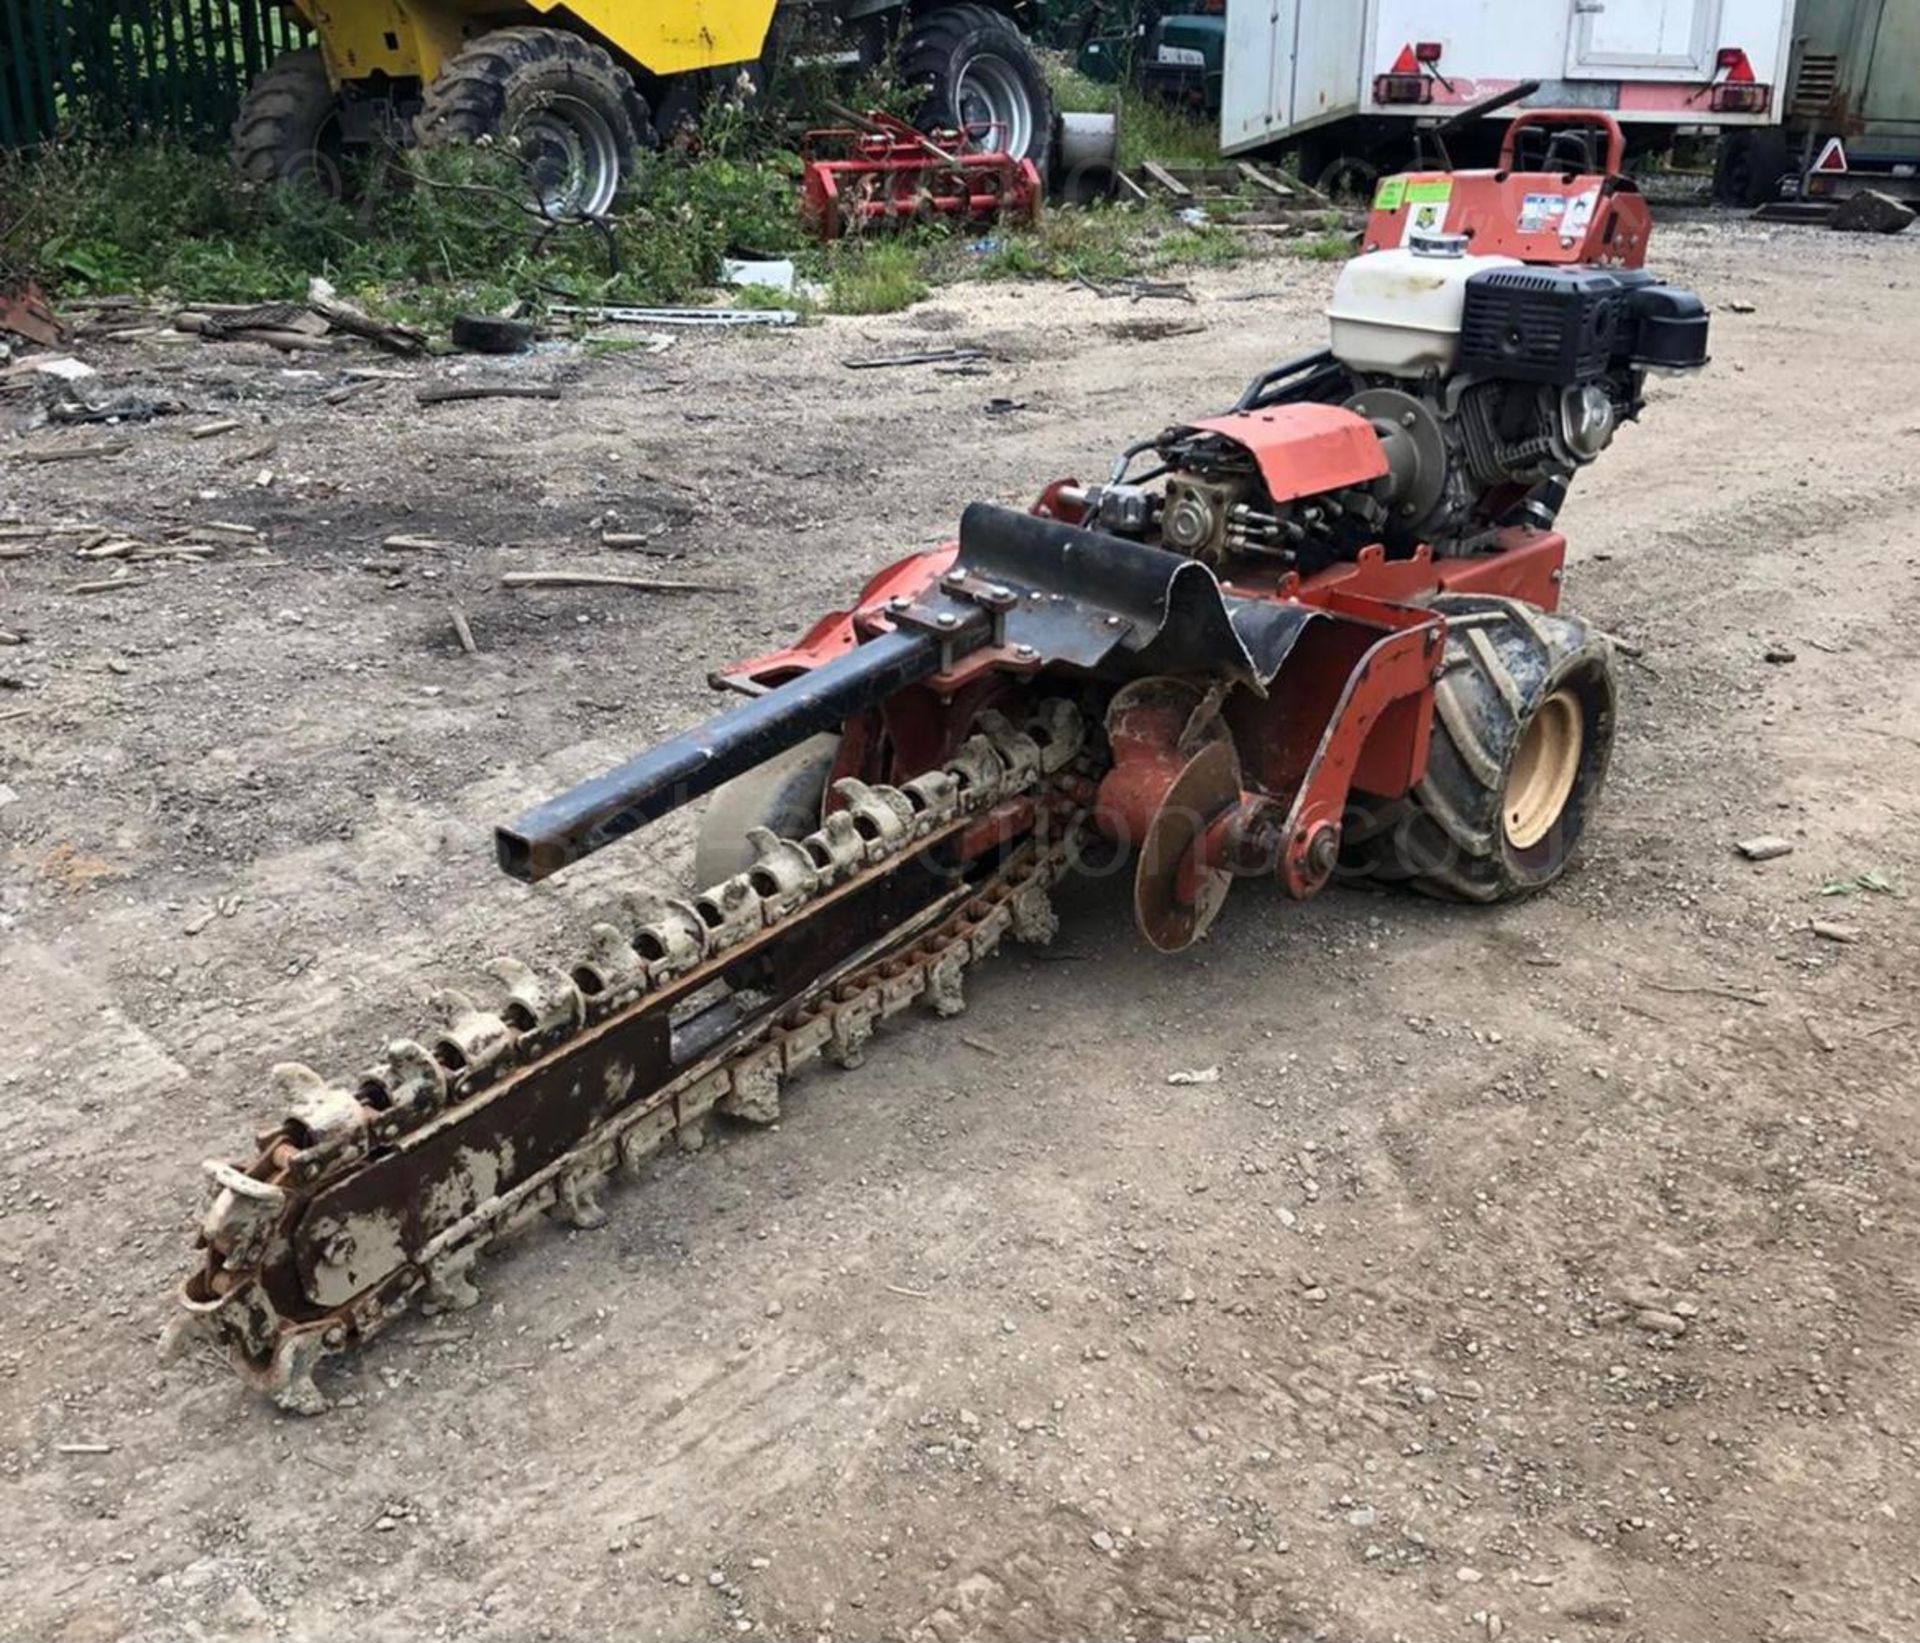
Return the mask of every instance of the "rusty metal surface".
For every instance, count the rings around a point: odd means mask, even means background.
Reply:
[[[1055,928],[1046,890],[1064,868],[1081,811],[1084,727],[1069,703],[1046,701],[1021,725],[993,711],[951,762],[897,787],[842,781],[837,812],[799,841],[755,829],[756,865],[688,900],[637,897],[621,927],[596,925],[590,951],[567,970],[542,973],[508,960],[493,965],[497,996],[436,995],[437,1029],[396,1045],[350,1088],[297,1065],[274,1069],[287,1112],[250,1166],[209,1164],[214,1196],[201,1233],[202,1263],[180,1288],[185,1333],[211,1331],[243,1378],[299,1413],[327,1406],[313,1373],[325,1358],[363,1344],[418,1299],[428,1311],[474,1304],[473,1262],[491,1240],[541,1214],[586,1227],[605,1220],[597,1190],[616,1170],[638,1166],[669,1137],[696,1149],[712,1110],[761,1124],[778,1117],[780,1083],[817,1058],[853,1065],[879,1022],[922,1000],[941,1016],[963,1008],[963,971],[1007,938],[1042,942]]]
[[[63,341],[65,332],[37,283],[30,281],[13,294],[0,289],[0,332],[18,336],[44,347],[56,347]]]

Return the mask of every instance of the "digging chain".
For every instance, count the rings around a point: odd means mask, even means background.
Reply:
[[[490,1241],[545,1213],[579,1228],[605,1222],[598,1189],[615,1172],[636,1172],[671,1135],[686,1152],[700,1148],[711,1111],[762,1125],[778,1118],[781,1084],[817,1058],[855,1066],[878,1024],[923,999],[939,1017],[962,1011],[964,969],[995,951],[1005,937],[1044,944],[1058,928],[1047,891],[1064,870],[1083,811],[1085,724],[1072,703],[1048,699],[1024,726],[991,712],[950,763],[896,786],[838,782],[839,808],[814,832],[796,841],[753,828],[754,865],[690,898],[629,895],[620,923],[595,923],[586,955],[567,969],[542,971],[506,958],[486,966],[504,995],[488,1003],[461,989],[432,994],[433,1030],[395,1043],[348,1089],[297,1063],[276,1065],[270,1077],[286,1108],[251,1168],[208,1162],[214,1197],[200,1232],[205,1264],[182,1287],[182,1333],[211,1331],[242,1375],[292,1410],[325,1408],[312,1373],[322,1359],[365,1341],[419,1298],[428,1312],[474,1305],[473,1262]],[[364,1234],[346,1224],[322,1240],[299,1306],[286,1307],[296,1227],[318,1193],[513,1096],[525,1075],[588,1049],[598,1034],[698,988],[701,973],[830,908],[836,898],[899,868],[905,860],[1017,810],[1014,842],[987,876],[936,896],[924,916],[783,1000],[775,997],[672,1076],[587,1124],[558,1157],[474,1201],[378,1269],[365,1267]]]

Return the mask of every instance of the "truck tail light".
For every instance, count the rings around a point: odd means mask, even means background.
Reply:
[[[1376,76],[1373,82],[1373,101],[1379,105],[1404,104],[1429,104],[1432,99],[1432,82],[1422,74],[1387,73]]]
[[[1750,81],[1744,82],[1724,81],[1711,88],[1710,105],[1714,112],[1725,113],[1758,114],[1767,112],[1770,102],[1770,86]]]

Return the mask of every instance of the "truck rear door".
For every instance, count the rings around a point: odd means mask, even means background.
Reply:
[[[1225,56],[1222,89],[1220,141],[1223,152],[1232,153],[1284,135],[1294,121],[1292,87],[1297,0],[1234,0],[1227,6]]]
[[[1367,6],[1362,0],[1230,0],[1227,11],[1220,137],[1222,151],[1231,154],[1355,112],[1362,97]]]
[[[1713,72],[1720,35],[1722,0],[1572,0],[1566,67],[1568,79],[1706,80]]]

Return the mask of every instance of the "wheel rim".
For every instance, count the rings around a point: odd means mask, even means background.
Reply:
[[[1525,728],[1505,785],[1502,807],[1504,831],[1510,847],[1522,851],[1539,843],[1558,822],[1575,787],[1584,741],[1584,723],[1579,701],[1570,687],[1563,687],[1548,696]]]
[[[533,185],[537,207],[544,215],[603,215],[613,204],[620,182],[620,149],[612,126],[600,111],[576,98],[554,98],[522,121],[516,133]]]
[[[1026,91],[1013,65],[1003,58],[988,53],[972,57],[961,70],[955,84],[956,111],[963,129],[978,145],[990,151],[1025,157],[1030,151],[1033,122],[1032,111]]]

